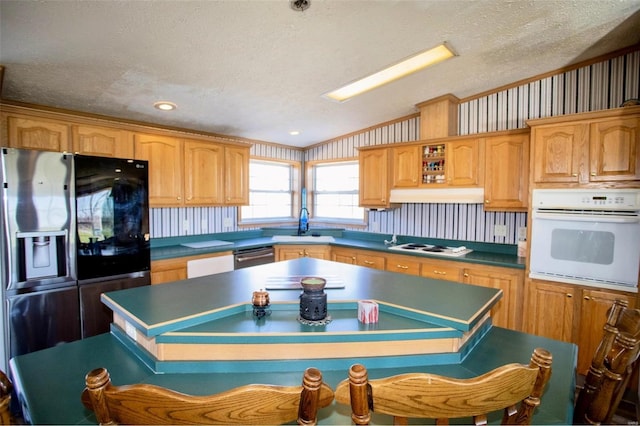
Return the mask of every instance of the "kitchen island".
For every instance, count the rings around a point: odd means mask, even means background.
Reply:
[[[183,392],[203,395],[250,383],[300,384],[303,369],[313,365],[323,372],[324,380],[333,388],[346,377],[349,366],[359,361],[370,367],[371,378],[413,371],[422,371],[459,377],[475,376],[508,362],[527,363],[534,347],[543,347],[553,353],[553,374],[534,421],[539,424],[570,423],[572,415],[574,378],[577,349],[574,345],[491,326],[488,314],[501,295],[498,290],[427,279],[314,259],[304,258],[146,288],[107,293],[103,298],[121,320],[110,333],[18,357],[10,362],[18,395],[27,419],[34,423],[94,423],[96,417],[80,403],[80,394],[84,386],[84,375],[93,368],[106,366],[115,385],[140,382],[156,384]],[[300,291],[286,278],[305,276],[325,276],[332,287],[327,289],[329,312],[336,320],[323,325],[304,325],[292,314],[290,318],[274,311],[274,318],[251,319],[251,311],[242,314],[254,291],[267,288],[273,308],[298,303]],[[142,344],[148,339],[157,340],[183,334],[193,343],[201,340],[246,348],[253,358],[243,360],[208,357],[219,352],[191,350],[189,359],[161,359]],[[360,324],[348,314],[335,310],[338,303],[353,303],[371,298],[393,308],[393,314],[401,317],[388,328],[382,314],[378,324]],[[426,353],[378,353],[374,341],[387,341],[394,348],[398,341],[431,339],[431,331],[440,336],[444,332],[453,340],[460,339],[458,344]],[[290,359],[270,355],[271,344],[281,343],[314,344],[308,354]],[[319,412],[319,424],[346,424],[350,423],[349,408],[334,404]],[[338,342],[349,350],[333,352],[329,358],[318,348]],[[234,329],[227,330],[233,323],[225,313],[231,306],[239,316]],[[374,422],[386,421],[374,417]]]

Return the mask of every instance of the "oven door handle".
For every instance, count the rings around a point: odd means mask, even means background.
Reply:
[[[623,216],[619,215],[589,215],[565,213],[549,213],[534,211],[532,216],[536,219],[554,220],[563,221],[595,222],[618,223],[637,223],[640,221],[640,217],[636,215]]]
[[[252,260],[269,257],[273,256],[273,253],[265,253],[267,254],[253,255],[236,255],[236,259],[238,262],[242,262]]]

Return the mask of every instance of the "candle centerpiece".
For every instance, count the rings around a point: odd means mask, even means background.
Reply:
[[[300,296],[300,307],[299,314],[301,319],[309,321],[317,321],[324,320],[327,315],[327,296],[324,290],[327,281],[323,278],[317,277],[305,277],[301,279],[301,284],[303,291]]]

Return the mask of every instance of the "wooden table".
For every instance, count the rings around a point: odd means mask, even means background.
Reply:
[[[407,372],[421,371],[458,377],[472,377],[509,362],[527,363],[534,347],[545,347],[554,355],[552,377],[533,422],[540,424],[565,424],[571,422],[577,349],[574,345],[500,328],[487,324],[474,342],[465,345],[459,355],[445,352],[419,356],[372,355],[365,344],[353,343],[362,352],[326,358],[314,353],[296,360],[260,359],[241,361],[159,361],[138,347],[125,331],[114,327],[114,332],[11,359],[11,368],[18,395],[27,419],[34,423],[95,423],[95,417],[80,404],[80,394],[84,386],[84,375],[95,367],[107,367],[115,385],[140,382],[156,384],[184,392],[203,395],[250,383],[300,384],[303,368],[314,366],[322,370],[326,383],[333,387],[346,378],[349,366],[356,361],[368,365],[371,378]],[[500,295],[498,290],[390,273],[308,258],[260,266],[196,279],[106,294],[105,300],[125,319],[135,326],[135,332],[147,337],[159,336],[194,326],[193,321],[209,319],[198,314],[217,315],[228,306],[239,306],[251,300],[252,291],[265,287],[270,278],[301,275],[328,276],[343,283],[343,288],[327,289],[329,302],[343,302],[372,299],[403,307],[415,313],[428,313],[436,326],[463,331],[477,327]],[[349,424],[349,408],[333,404],[319,413],[319,424]],[[297,300],[300,292],[295,290],[270,290],[272,303],[291,303]],[[305,337],[310,333],[331,333],[330,329],[303,330],[298,335]],[[389,421],[373,417],[376,422]],[[368,330],[357,330],[363,336]]]

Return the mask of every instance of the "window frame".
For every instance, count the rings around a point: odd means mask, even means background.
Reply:
[[[239,228],[252,228],[264,226],[280,226],[297,225],[298,221],[297,214],[300,205],[302,182],[302,165],[299,161],[277,159],[266,157],[251,156],[249,160],[249,167],[251,167],[251,162],[274,163],[278,165],[291,167],[291,187],[292,205],[290,217],[280,217],[271,219],[267,218],[247,219],[242,219],[242,205],[237,208],[237,223]],[[249,200],[251,197],[251,187],[249,187]]]
[[[307,206],[310,213],[310,217],[313,221],[310,225],[339,226],[353,228],[366,228],[368,216],[366,209],[364,207],[362,219],[355,219],[351,220],[346,218],[339,218],[337,219],[317,216],[314,210],[316,193],[315,188],[315,167],[340,163],[355,163],[359,167],[359,157],[344,157],[344,158],[325,160],[316,160],[308,161],[305,165],[305,172],[307,192]]]

